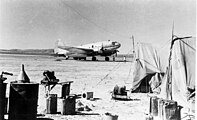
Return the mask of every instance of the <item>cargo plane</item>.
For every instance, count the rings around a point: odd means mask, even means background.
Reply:
[[[121,45],[121,44],[115,41],[107,40],[108,41],[99,42],[88,44],[83,45],[79,46],[65,46],[61,40],[58,40],[56,43],[55,50],[54,48],[54,53],[59,56],[65,56],[67,60],[69,57],[73,57],[73,59],[78,60],[86,60],[86,57],[92,57],[92,61],[97,61],[96,56],[103,56],[105,57],[105,61],[109,61],[109,56],[113,55],[117,55],[118,50],[117,50]]]

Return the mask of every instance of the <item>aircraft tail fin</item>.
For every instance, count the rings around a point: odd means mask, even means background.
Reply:
[[[61,39],[58,39],[55,44],[56,47],[60,46],[64,46],[64,44]]]
[[[59,50],[58,46],[64,46],[64,44],[61,39],[58,39],[55,43],[54,53],[58,54],[60,52],[60,48]]]

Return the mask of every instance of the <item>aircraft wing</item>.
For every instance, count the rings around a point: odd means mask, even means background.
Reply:
[[[62,46],[58,46],[58,48],[59,48],[70,51],[77,50],[82,50],[88,52],[94,52],[94,50],[93,49],[89,49],[85,48],[76,47]]]
[[[73,57],[87,57],[88,55],[87,54],[75,53],[71,53],[67,54],[68,56]]]
[[[94,55],[94,50],[92,49],[77,47],[63,46],[58,46],[58,48],[69,51],[68,55],[71,56],[84,56],[82,57],[86,56],[90,56]]]

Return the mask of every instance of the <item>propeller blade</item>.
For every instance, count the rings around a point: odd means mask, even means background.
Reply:
[[[115,52],[115,56],[117,57],[117,52],[119,52],[117,49]]]
[[[101,50],[103,51],[104,49],[103,48],[103,44],[102,42]]]

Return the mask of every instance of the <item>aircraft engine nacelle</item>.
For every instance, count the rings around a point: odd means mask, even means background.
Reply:
[[[98,50],[99,55],[100,54],[103,54],[104,52],[104,50],[100,50],[102,49]]]
[[[104,51],[99,47],[100,48],[95,48],[93,49],[95,54],[99,54],[97,55],[103,54]]]
[[[118,51],[116,50],[101,50],[97,52],[99,53],[98,54],[102,56],[110,56],[114,54],[117,54]]]

